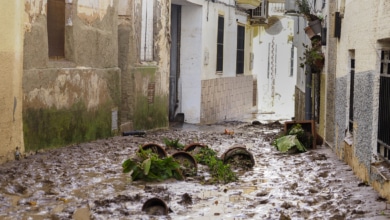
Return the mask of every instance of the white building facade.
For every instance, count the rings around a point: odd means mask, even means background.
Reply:
[[[185,122],[192,123],[208,123],[239,118],[250,112],[255,104],[253,89],[254,79],[250,66],[252,30],[248,24],[246,8],[236,7],[236,2],[231,0],[214,1],[196,0],[172,0],[171,35],[172,40],[171,51],[170,98],[170,117],[171,121],[178,113],[184,114]]]

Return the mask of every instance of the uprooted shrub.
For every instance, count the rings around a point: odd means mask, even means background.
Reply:
[[[301,124],[295,124],[287,133],[287,134],[275,139],[272,144],[274,146],[280,151],[283,152],[288,152],[292,153],[299,152],[305,152],[307,148],[309,148],[312,142],[313,138],[311,135],[302,128]]]
[[[230,165],[226,164],[224,164],[222,160],[218,158],[216,152],[208,147],[205,147],[200,149],[200,150],[194,157],[198,163],[208,166],[212,177],[213,178],[208,181],[208,183],[227,183],[236,181],[238,179],[235,173],[231,170]]]
[[[131,176],[133,181],[141,179],[147,181],[162,181],[171,178],[175,178],[179,180],[183,180],[184,178],[180,170],[180,164],[171,157],[160,158],[156,153],[154,153],[150,150],[143,150],[141,146],[140,149],[137,153],[137,158],[130,159],[125,160],[122,164],[123,172],[127,173],[131,172]]]
[[[137,157],[125,160],[122,164],[123,172],[126,173],[131,173],[131,177],[133,181],[139,180],[152,181],[162,181],[171,178],[175,178],[179,180],[184,180],[184,175],[188,170],[184,169],[182,172],[183,168],[179,162],[181,162],[171,156],[167,157],[161,158],[150,149],[145,150],[140,147],[140,149],[137,153]],[[225,164],[217,155],[215,151],[207,147],[203,147],[193,156],[198,163],[208,166],[212,178],[205,182],[211,184],[216,183],[227,183],[236,181],[238,179],[235,173],[231,169],[229,164]]]

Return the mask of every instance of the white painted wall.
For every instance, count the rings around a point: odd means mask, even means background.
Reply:
[[[203,9],[204,16],[203,17],[203,46],[202,45],[203,53],[203,64],[202,79],[213,79],[221,77],[232,77],[236,76],[236,58],[237,36],[237,25],[240,24],[246,25],[246,15],[244,14],[236,13],[233,0],[224,0],[217,4],[209,3],[205,2]],[[224,51],[223,72],[216,75],[217,40],[218,22],[218,15],[224,15]]]
[[[292,39],[288,37],[294,35],[294,22],[291,18],[285,17],[281,17],[277,20],[275,17],[270,19],[272,25],[266,29],[265,27],[259,27],[259,35],[255,37],[253,41],[254,63],[253,74],[257,74],[258,96],[258,111],[260,114],[260,119],[272,119],[274,120],[289,119],[294,116],[294,93],[297,74],[297,55],[296,48],[294,54],[295,59],[293,71],[291,74],[291,57]]]
[[[173,0],[171,4],[177,4],[182,5],[181,38],[180,61],[179,98],[181,102],[179,107],[179,111],[185,113],[185,121],[188,123],[199,123],[201,111],[201,81],[204,80],[225,77],[236,77],[236,56],[237,34],[237,23],[246,25],[246,14],[241,12],[236,12],[234,0],[221,0],[215,3],[211,1],[191,0]],[[217,39],[218,15],[224,15],[224,60],[223,73],[216,74]]]
[[[207,30],[202,30],[202,7],[194,5],[187,5],[182,7],[181,45],[180,54],[180,77],[179,81],[181,94],[179,94],[179,98],[181,101],[181,110],[185,115],[185,121],[189,123],[200,123],[201,91],[202,59],[203,59],[202,52],[202,32]]]

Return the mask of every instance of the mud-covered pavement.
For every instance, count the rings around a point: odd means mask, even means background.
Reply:
[[[145,137],[130,136],[113,138],[75,145],[69,147],[41,152],[18,161],[10,162],[0,166],[0,219],[219,219],[390,219],[390,207],[371,187],[357,179],[350,168],[343,162],[339,161],[331,150],[323,145],[304,153],[291,155],[278,153],[269,143],[282,128],[281,124],[261,125],[253,125],[249,123],[229,122],[221,124],[208,126],[187,125],[147,133]],[[131,182],[128,174],[122,173],[122,162],[132,156],[141,144],[154,143],[164,146],[163,138],[174,139],[180,138],[180,143],[188,144],[197,142],[209,146],[221,155],[234,144],[244,144],[254,156],[256,165],[247,172],[239,173],[239,181],[227,184],[202,185],[199,177],[188,178],[184,181],[171,180],[154,183],[139,181]],[[141,211],[143,203],[154,196],[163,199],[171,210],[168,216],[151,216]],[[198,176],[207,179],[209,175],[205,166],[198,165]],[[224,128],[235,131],[233,135],[224,134]]]

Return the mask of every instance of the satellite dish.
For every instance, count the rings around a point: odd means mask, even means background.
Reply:
[[[272,16],[268,18],[268,24],[265,29],[266,33],[270,34],[271,35],[276,35],[280,33],[283,29],[283,25],[278,16]]]

